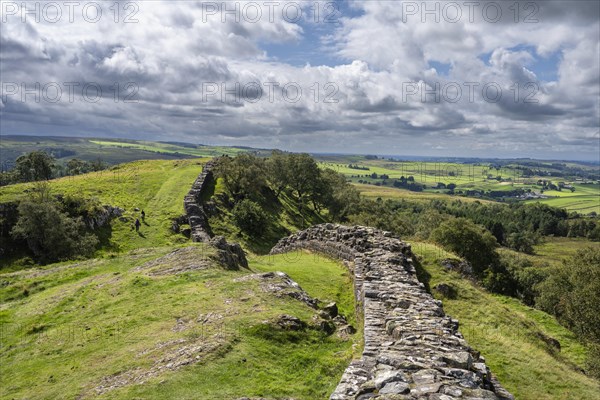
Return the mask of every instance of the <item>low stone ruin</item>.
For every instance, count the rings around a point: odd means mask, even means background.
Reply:
[[[417,279],[410,246],[387,232],[360,226],[350,227],[324,223],[281,240],[271,251],[275,254],[301,249],[316,251],[344,261],[352,273],[358,310],[364,317],[364,350],[361,358],[350,363],[330,400],[367,399],[429,399],[433,400],[470,399],[513,399],[512,395],[503,388],[490,372],[479,352],[469,347],[458,330],[458,322],[444,314],[441,301],[434,299]]]

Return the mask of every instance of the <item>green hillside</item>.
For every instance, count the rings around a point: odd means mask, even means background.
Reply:
[[[116,166],[109,170],[70,177],[61,178],[49,181],[53,194],[78,195],[96,198],[103,204],[123,208],[125,220],[114,219],[107,237],[106,248],[115,251],[125,251],[142,247],[165,246],[185,242],[184,236],[174,234],[170,231],[171,219],[183,214],[183,198],[202,169],[202,165],[205,160],[167,160],[137,161]],[[33,186],[32,182],[7,186],[0,189],[0,203],[24,198]],[[133,230],[132,223],[139,214],[136,208],[145,211],[147,216],[139,234]]]
[[[0,397],[39,399],[79,398],[120,399],[143,398],[164,399],[179,398],[230,399],[248,395],[278,398],[285,396],[309,400],[324,398],[333,390],[353,354],[353,345],[360,343],[360,334],[349,337],[329,336],[311,325],[316,311],[292,297],[266,291],[260,279],[251,279],[252,273],[271,270],[290,270],[290,261],[283,256],[252,260],[250,270],[234,271],[224,270],[209,258],[211,250],[200,244],[194,246],[141,248],[118,256],[75,263],[65,263],[0,275],[1,286]],[[338,263],[320,258],[317,263],[311,254],[296,254],[294,264],[302,267],[304,278],[299,280],[309,294],[323,300],[341,300],[340,310],[353,320],[352,288],[344,267]],[[276,319],[283,314],[299,318],[309,326],[299,331],[289,331],[277,328]],[[314,277],[326,276],[329,284],[312,287]]]
[[[585,349],[571,332],[559,325],[555,318],[543,312],[526,306],[517,300],[509,297],[491,294],[455,272],[446,270],[442,265],[442,260],[457,257],[432,244],[421,242],[413,242],[412,247],[422,266],[429,276],[429,286],[433,288],[442,283],[449,285],[456,290],[456,298],[445,298],[433,289],[432,293],[444,301],[444,309],[447,314],[459,320],[461,332],[469,344],[481,352],[490,368],[498,377],[503,386],[519,399],[543,400],[600,399],[600,383],[586,376],[580,372],[585,362]],[[560,350],[553,346],[550,339],[559,340]]]
[[[237,147],[210,146],[176,142],[163,142],[123,139],[78,138],[68,137],[40,136],[21,136],[1,135],[0,140],[0,155],[3,163],[12,163],[20,156],[28,152],[41,150],[53,155],[60,164],[72,158],[77,158],[88,161],[99,159],[111,165],[138,160],[161,159],[179,159],[195,157],[213,157],[225,154],[232,155],[249,150]]]
[[[124,209],[124,219],[114,219],[105,234],[103,246],[92,259],[25,268],[4,257],[0,278],[0,398],[52,399],[57,398],[147,399],[178,398],[235,399],[245,396],[315,400],[325,398],[332,392],[349,361],[361,353],[362,340],[361,323],[356,319],[351,279],[345,266],[316,253],[298,252],[274,256],[264,255],[277,238],[327,218],[309,209],[299,212],[296,199],[283,192],[276,200],[268,193],[261,193],[269,219],[265,233],[254,238],[235,227],[222,180],[216,182],[210,194],[218,212],[211,220],[214,231],[242,244],[249,253],[249,270],[225,270],[212,258],[214,250],[171,231],[171,221],[183,213],[183,199],[207,159],[134,161],[105,171],[48,181],[53,194],[78,194]],[[598,382],[582,374],[587,351],[572,333],[547,314],[524,305],[515,299],[492,294],[440,265],[443,259],[454,256],[429,243],[413,242],[413,247],[433,294],[441,298],[434,288],[439,282],[451,285],[457,292],[456,298],[443,298],[446,313],[460,321],[461,330],[469,344],[480,351],[503,385],[519,399],[600,399]],[[318,311],[291,297],[270,291],[255,274],[283,271],[321,304],[332,300],[358,332],[352,336],[328,335],[318,328]],[[591,242],[582,239],[546,238],[529,257],[539,265],[552,265]],[[0,188],[0,204],[27,196],[33,184],[16,184]],[[282,314],[297,317],[306,324],[301,330],[285,330],[278,323]],[[132,227],[132,222],[143,208],[147,217],[138,234]],[[394,191],[398,189],[365,185],[369,190]]]

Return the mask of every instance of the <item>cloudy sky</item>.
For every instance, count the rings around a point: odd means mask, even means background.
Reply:
[[[426,1],[237,1],[219,2],[165,1],[24,2],[1,1],[0,64],[1,73],[0,134],[21,134],[120,137],[277,148],[300,151],[448,156],[521,157],[598,160],[600,156],[600,13],[599,1]]]

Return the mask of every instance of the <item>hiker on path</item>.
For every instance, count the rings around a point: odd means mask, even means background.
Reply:
[[[140,221],[138,220],[140,219],[136,219],[135,222],[135,226],[136,232],[140,230],[139,229],[141,225]]]

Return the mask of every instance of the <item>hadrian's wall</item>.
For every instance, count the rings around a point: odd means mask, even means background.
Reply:
[[[193,241],[198,242],[207,242],[211,239],[213,235],[208,221],[208,217],[203,205],[202,198],[214,178],[213,174],[213,170],[218,160],[214,159],[207,162],[203,167],[202,171],[193,184],[191,189],[184,199],[184,207],[189,223],[191,230],[191,236]]]
[[[213,171],[219,159],[214,159],[207,162],[204,166],[202,171],[193,184],[191,189],[184,199],[184,208],[191,230],[191,237],[194,242],[204,242],[216,248],[219,261],[225,266],[232,269],[247,268],[248,264],[243,250],[239,244],[235,243],[228,243],[223,236],[214,237],[209,222],[203,199],[208,189],[214,178]]]
[[[514,399],[511,395],[500,386],[477,351],[469,347],[458,330],[458,322],[444,314],[441,301],[434,299],[417,279],[410,246],[386,232],[370,228],[326,224],[313,227],[281,240],[272,250],[273,254],[299,249],[310,249],[345,261],[353,275],[357,305],[364,318],[364,350],[361,358],[350,363],[335,391],[331,396],[330,400],[367,399],[434,399],[438,400],[465,399]]]

